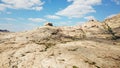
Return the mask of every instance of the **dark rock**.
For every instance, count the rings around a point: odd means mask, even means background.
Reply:
[[[45,26],[53,26],[53,24],[51,23],[45,23],[44,27]]]

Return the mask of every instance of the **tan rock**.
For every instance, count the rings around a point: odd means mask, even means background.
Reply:
[[[90,22],[86,24],[86,25],[91,28],[83,28],[79,26],[65,27],[42,27],[32,30],[24,32],[10,33],[0,33],[0,68],[120,68],[120,40],[109,40],[104,38],[106,37],[110,37],[109,34],[103,33],[101,32],[100,28],[90,26],[95,25],[101,26],[99,24],[94,21],[92,21]],[[46,24],[48,26],[52,26],[47,24]],[[86,35],[86,37],[84,37],[82,36]],[[119,30],[118,33],[120,33]]]

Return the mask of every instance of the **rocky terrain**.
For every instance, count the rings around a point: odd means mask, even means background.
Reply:
[[[120,68],[120,14],[118,14],[118,15],[109,19],[107,19],[101,23],[99,21],[93,20],[89,21],[86,23],[80,26],[64,27],[56,27],[51,24],[46,26],[40,27],[29,31],[13,33],[5,33],[1,32],[0,35],[0,68]]]

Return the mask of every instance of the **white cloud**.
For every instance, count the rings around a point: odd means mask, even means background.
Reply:
[[[44,17],[51,19],[60,19],[60,17],[56,15],[47,15]]]
[[[40,27],[39,23],[35,23],[27,21],[25,18],[0,18],[0,19],[2,22],[0,24],[0,29],[7,29],[8,30],[17,32],[20,31],[30,30],[37,27]],[[18,22],[20,23],[15,23]],[[4,22],[4,20],[5,20],[5,21]],[[25,22],[27,23],[24,23]]]
[[[3,23],[1,24],[0,22],[0,29],[8,29],[6,30],[17,32],[22,31],[31,30],[33,30],[31,29],[41,26],[36,23],[18,23],[18,25],[14,24],[16,23],[11,22],[9,23]]]
[[[28,18],[29,21],[38,22],[45,22],[47,20],[40,18]]]
[[[6,14],[12,14],[12,12],[6,12]]]
[[[9,23],[0,23],[0,29],[1,29],[5,30],[3,29],[10,30],[11,30],[12,24],[11,23],[7,24]]]
[[[16,19],[12,18],[5,18],[5,20],[14,21],[16,21]]]
[[[43,7],[34,7],[31,9],[39,11],[43,9]]]
[[[16,19],[14,18],[0,18],[0,20],[4,20],[11,21],[16,21]]]
[[[0,0],[4,3],[0,4],[0,11],[2,11],[6,9],[6,8],[17,9],[22,9],[35,10],[39,11],[42,10],[43,7],[41,6],[45,3],[40,0]]]
[[[86,16],[88,17],[84,17],[84,19],[91,20],[96,20],[94,16]]]
[[[0,11],[3,11],[7,8],[11,8],[11,6],[6,4],[0,4]]]
[[[80,21],[75,24],[80,25],[86,22],[84,21]]]
[[[74,18],[72,17],[79,18],[89,13],[96,12],[94,8],[92,6],[96,5],[101,4],[101,0],[67,0],[68,2],[72,2],[72,4],[68,6],[64,9],[62,10],[57,12],[56,15],[67,16],[67,17],[71,17]]]
[[[117,15],[118,14],[114,14],[107,16],[105,19],[111,18]]]
[[[120,0],[111,0],[114,2],[118,5],[120,5]]]
[[[73,22],[69,21],[64,22],[66,21],[61,21],[56,24],[60,23],[59,24],[58,26],[71,26],[69,25]]]

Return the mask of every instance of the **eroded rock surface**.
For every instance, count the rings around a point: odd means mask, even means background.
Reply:
[[[0,33],[0,68],[120,68],[120,39],[113,40],[109,39],[107,39],[111,37],[112,36],[108,33],[106,33],[100,22],[95,21],[91,21],[93,22],[88,22],[88,24],[84,24],[84,26],[63,27],[57,27],[51,26],[53,27],[46,26],[35,29],[30,31],[15,33]],[[113,29],[115,32],[116,30],[119,37],[119,29],[118,27]]]

